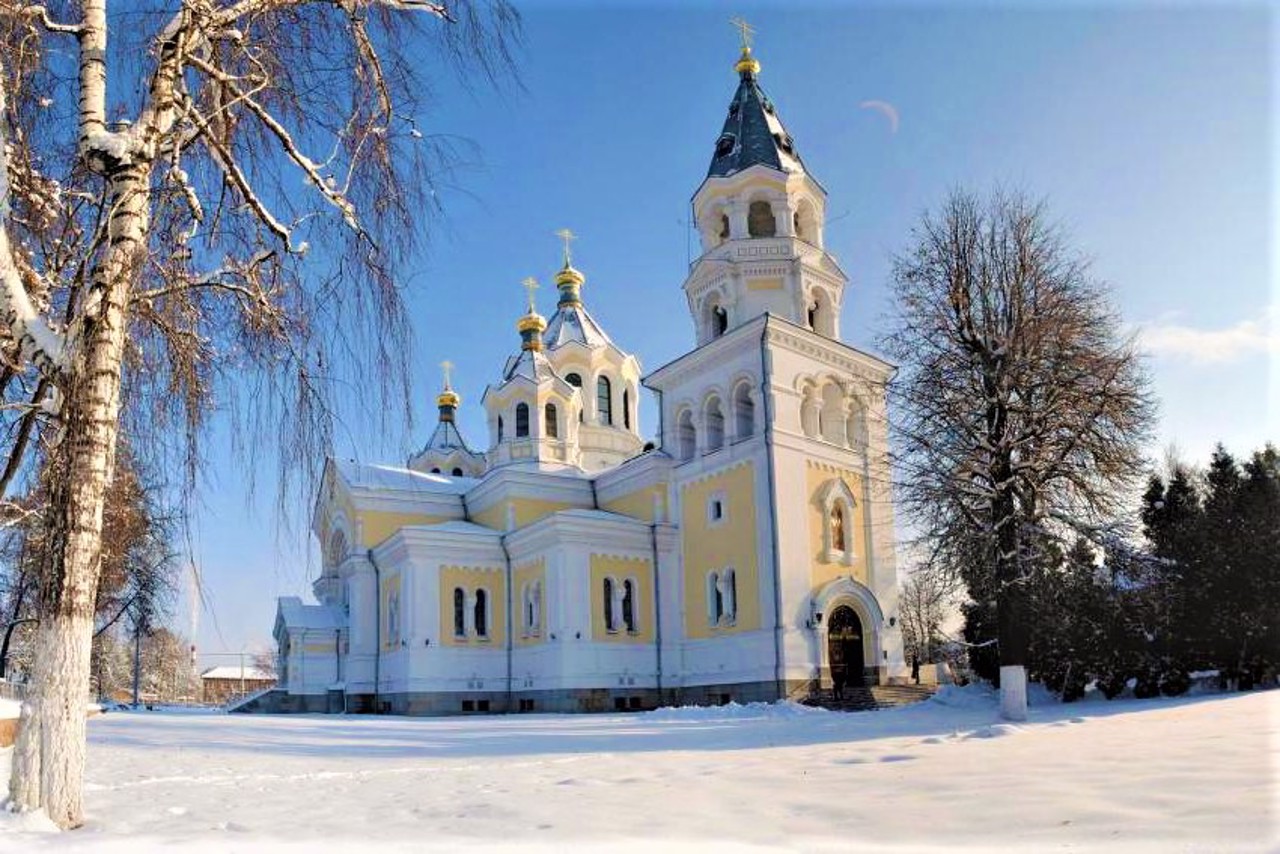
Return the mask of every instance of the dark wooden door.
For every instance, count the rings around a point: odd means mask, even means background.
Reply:
[[[839,606],[831,613],[828,623],[828,649],[830,668],[833,680],[837,680],[846,686],[860,686],[864,684],[864,661],[861,619],[849,606]]]

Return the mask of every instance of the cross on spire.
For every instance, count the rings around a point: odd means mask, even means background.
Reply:
[[[730,24],[740,31],[741,46],[744,53],[750,53],[753,35],[757,31],[747,21],[740,17],[736,16],[730,19]]]
[[[571,266],[571,241],[578,238],[569,228],[563,228],[554,233],[564,241],[564,265],[566,268]]]
[[[528,306],[530,314],[536,314],[535,297],[534,293],[539,287],[537,280],[533,277],[526,277],[522,282],[523,287],[527,290],[528,296]]]
[[[444,390],[451,390],[451,373],[455,366],[451,361],[446,360],[440,363],[440,368],[442,369],[444,381]]]

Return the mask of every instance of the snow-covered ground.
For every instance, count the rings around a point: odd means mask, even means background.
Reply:
[[[1268,851],[1280,847],[1280,691],[1161,700],[1039,705],[1025,725],[998,724],[991,695],[967,688],[910,708],[876,713],[840,714],[785,705],[672,710],[617,716],[525,716],[437,719],[256,716],[159,712],[113,713],[89,721],[88,826],[71,834],[42,833],[31,817],[0,816],[0,851],[135,850],[182,845],[187,850],[484,850],[642,849],[656,844],[688,850],[1037,850]],[[7,750],[0,771],[7,779]]]

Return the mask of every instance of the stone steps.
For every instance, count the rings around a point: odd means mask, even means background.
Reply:
[[[846,688],[842,699],[834,699],[831,689],[820,689],[801,701],[803,704],[841,711],[872,711],[882,709],[899,707],[927,699],[937,691],[936,686],[898,685],[878,685]]]

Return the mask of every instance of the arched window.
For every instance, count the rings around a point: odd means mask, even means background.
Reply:
[[[486,589],[478,589],[475,595],[474,618],[475,631],[478,637],[487,637],[488,598]]]
[[[613,580],[606,577],[603,582],[603,592],[604,619],[606,631],[611,632],[616,631],[616,627],[613,610],[614,588]]]
[[[707,608],[708,624],[713,627],[719,625],[723,612],[723,600],[721,591],[719,573],[712,571],[707,578]]]
[[[771,205],[768,201],[753,201],[748,208],[748,232],[751,237],[773,237],[776,233],[776,222]]]
[[[728,622],[732,624],[736,619],[736,572],[732,569],[726,569],[721,576],[722,598],[725,616]]]
[[[801,218],[797,211],[793,216],[793,232],[796,237],[804,239],[805,235]]]
[[[832,506],[830,515],[831,535],[831,546],[834,551],[841,552],[847,552],[846,525],[844,507],[838,503]]]
[[[728,328],[728,321],[727,310],[721,306],[715,306],[712,310],[712,333],[714,337],[718,337],[724,334]]]
[[[438,467],[433,467],[430,473],[435,474],[440,474],[442,473],[440,468]]]
[[[630,579],[623,581],[623,595],[621,605],[623,624],[628,632],[634,632],[637,630],[635,616],[635,583]]]
[[[387,642],[392,644],[400,642],[400,598],[398,592],[392,592],[388,598],[387,609]]]
[[[463,470],[459,467],[454,467],[451,472],[452,476],[457,477],[461,477],[464,475]]]
[[[612,425],[613,421],[612,414],[611,383],[608,377],[600,376],[597,381],[597,405],[598,423],[605,425]]]
[[[623,420],[623,425],[625,429],[631,429],[631,410],[629,389],[624,388],[622,400]]]
[[[504,433],[504,424],[502,416],[500,414],[497,418],[497,440],[499,443],[503,441]]]
[[[680,460],[689,460],[693,458],[696,452],[696,430],[691,409],[684,409],[678,418],[676,436],[679,456]]]
[[[724,435],[724,418],[722,405],[719,396],[713,395],[707,401],[704,409],[706,438],[705,445],[708,452],[720,449],[723,445]]]
[[[844,444],[846,432],[844,406],[844,394],[841,388],[834,382],[828,382],[821,390],[821,408],[819,424],[821,436],[826,441],[838,444]]]
[[[722,241],[728,239],[730,235],[730,222],[727,214],[721,214],[720,221],[720,226],[719,237]]]
[[[810,305],[807,311],[807,323],[810,329],[816,331],[818,304],[815,302]]]
[[[336,569],[346,558],[348,549],[345,533],[340,529],[334,531],[329,541],[329,561],[332,568]]]
[[[581,389],[582,387],[582,378],[578,373],[574,372],[575,373],[569,373],[565,378],[567,383],[576,388]],[[584,411],[581,407],[579,410],[579,422],[582,423],[584,419]]]
[[[733,398],[735,440],[740,440],[750,436],[754,433],[754,404],[751,397],[751,391],[749,383],[743,382],[735,388]]]
[[[453,595],[453,607],[454,633],[455,637],[465,637],[466,632],[465,625],[465,596],[464,591],[460,588],[455,588]]]
[[[544,408],[544,425],[545,433],[548,438],[558,438],[558,419],[557,408],[554,403],[547,403]]]
[[[516,418],[516,423],[515,434],[517,438],[526,437],[529,435],[529,406],[522,402],[517,404],[515,412]]]

